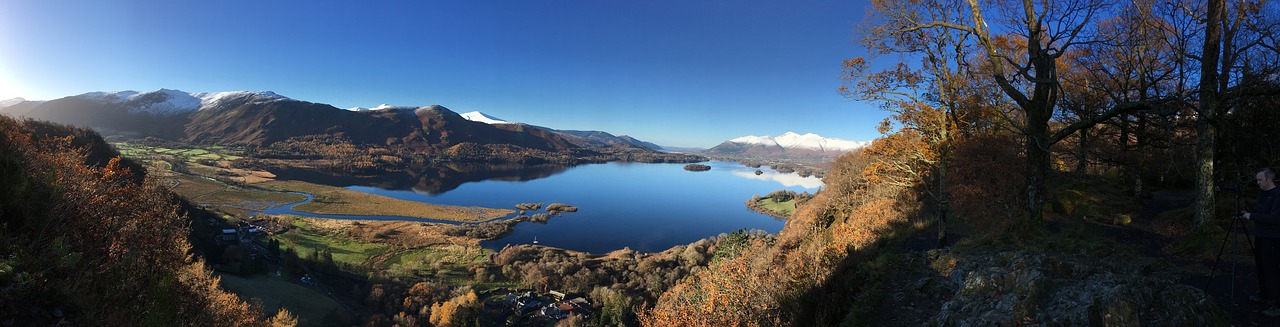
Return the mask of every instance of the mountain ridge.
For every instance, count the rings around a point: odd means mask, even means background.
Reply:
[[[385,104],[372,108],[341,109],[331,105],[289,98],[270,91],[188,92],[168,89],[147,92],[127,91],[85,93],[47,101],[9,101],[10,105],[0,107],[0,113],[92,128],[104,133],[138,137],[152,137],[194,144],[247,146],[282,155],[277,157],[286,160],[329,155],[319,149],[338,143],[349,143],[357,148],[384,148],[403,158],[422,156],[444,160],[533,163],[624,160],[673,161],[706,160],[700,157],[667,155],[632,138],[620,138],[606,132],[592,131],[593,136],[584,137],[549,128],[505,121],[476,111],[462,115],[440,105],[416,106],[393,106]]]
[[[745,136],[732,139],[726,142],[749,144],[756,144],[768,146],[775,145],[783,148],[802,149],[809,149],[827,152],[830,151],[851,151],[870,145],[869,141],[863,142],[846,140],[835,138],[827,138],[817,134],[812,133],[800,134],[793,132],[787,132],[779,136]]]
[[[736,160],[753,159],[814,162],[830,161],[845,153],[858,150],[869,145],[871,141],[853,141],[835,138],[828,138],[812,133],[798,134],[791,131],[778,136],[745,136],[731,139],[701,152],[706,155],[722,157]]]
[[[492,125],[523,125],[555,133],[578,146],[589,147],[634,147],[662,152],[663,147],[653,143],[647,142],[624,135],[619,136],[608,132],[592,130],[563,130],[509,121],[477,111],[460,114],[464,118],[473,121],[485,123]]]

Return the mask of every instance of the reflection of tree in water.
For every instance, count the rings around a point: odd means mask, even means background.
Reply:
[[[562,165],[476,164],[444,163],[438,166],[416,167],[404,172],[386,173],[375,176],[347,176],[335,175],[321,171],[293,168],[270,170],[280,180],[297,180],[339,187],[345,187],[354,185],[375,187],[392,190],[410,190],[433,195],[440,194],[453,190],[466,183],[488,180],[515,181],[521,182],[549,177],[560,173],[571,167]]]
[[[488,180],[515,181],[522,182],[553,176],[567,170],[571,166],[557,165],[536,165],[530,166],[515,164],[465,164],[449,163],[435,167],[425,167],[410,173],[418,182],[412,187],[413,191],[435,195],[447,192],[457,188],[464,183]]]

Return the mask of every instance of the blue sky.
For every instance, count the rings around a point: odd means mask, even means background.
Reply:
[[[45,100],[94,91],[177,89],[190,92],[244,90],[268,90],[297,99],[331,104],[338,107],[439,104],[460,112],[479,110],[500,118],[561,129],[593,129],[628,135],[664,145],[709,147],[737,136],[811,132],[856,141],[876,138],[875,126],[886,114],[869,105],[838,96],[840,60],[864,54],[854,41],[856,25],[865,15],[860,1],[618,1],[347,1],[332,3],[312,1],[81,1],[0,1],[0,99],[16,97]]]

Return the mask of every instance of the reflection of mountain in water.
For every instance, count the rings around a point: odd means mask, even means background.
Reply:
[[[515,181],[522,182],[549,177],[567,170],[571,166],[557,165],[535,165],[531,166],[516,164],[455,164],[451,163],[436,167],[426,167],[417,171],[414,177],[417,183],[410,188],[416,192],[435,195],[454,190],[464,183],[488,180]]]
[[[814,177],[802,177],[794,173],[782,173],[774,171],[763,171],[762,174],[758,175],[751,171],[734,171],[733,174],[740,177],[751,179],[777,182],[786,187],[793,187],[797,186],[809,189],[816,189],[825,185],[820,178]]]
[[[439,166],[422,167],[406,172],[387,173],[369,177],[338,176],[319,171],[294,168],[271,170],[280,180],[299,180],[314,183],[341,187],[354,186],[368,186],[391,190],[407,190],[434,195],[451,191],[466,183],[488,180],[515,181],[527,181],[549,177],[567,170],[571,166],[555,165],[483,164],[469,164],[447,163]]]

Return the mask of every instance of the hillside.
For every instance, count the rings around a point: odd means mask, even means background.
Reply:
[[[191,93],[163,89],[150,92],[94,92],[47,101],[6,101],[0,113],[88,127],[107,133],[138,137],[154,137],[193,144],[245,146],[256,148],[285,148],[284,152],[272,150],[269,156],[329,156],[333,153],[320,152],[313,140],[324,139],[322,146],[345,144],[357,148],[380,148],[374,156],[393,155],[401,157],[401,161],[412,161],[414,156],[444,157],[456,161],[507,163],[530,163],[625,160],[652,161],[698,161],[703,159],[691,156],[665,155],[632,138],[617,137],[605,132],[558,131],[553,129],[503,121],[475,111],[462,116],[442,106],[402,107],[382,105],[372,109],[342,110],[326,104],[296,100],[270,92],[251,92],[247,91]]]
[[[923,197],[905,186],[882,182],[890,174],[876,164],[894,158],[897,139],[879,139],[866,150],[840,156],[824,179],[827,186],[812,199],[800,205],[774,240],[756,240],[748,253],[714,263],[666,291],[640,318],[645,326],[701,326],[972,325],[1222,325],[1227,321],[1222,309],[1200,289],[1187,283],[1205,269],[1177,267],[1169,262],[1180,255],[1146,251],[1126,227],[1113,225],[1135,210],[1124,194],[1099,177],[1071,184],[1067,178],[1053,180],[1054,209],[1049,227],[1040,231],[1020,226],[996,207],[1019,192],[1002,182],[1018,184],[1014,177],[998,181],[969,177],[968,172],[988,171],[1008,159],[975,152],[990,146],[977,143],[957,156],[981,155],[989,161],[968,161],[956,170],[954,206],[958,219],[947,222],[945,247],[939,247],[939,227]]]
[[[516,127],[508,125],[521,125],[531,128],[539,129],[551,132],[565,139],[576,146],[591,148],[628,148],[654,150],[660,150],[662,147],[652,143],[642,141],[626,135],[616,136],[608,132],[591,130],[562,130],[508,121],[477,111],[472,111],[460,115],[466,119],[497,126],[504,129]]]
[[[4,233],[0,235],[0,246],[6,254],[0,261],[0,320],[7,325],[134,325],[201,325],[252,326],[269,324],[258,308],[218,288],[217,280],[199,259],[189,256],[188,223],[173,195],[162,186],[144,177],[140,167],[120,158],[96,133],[87,130],[35,121],[20,122],[10,117],[0,117],[0,214]]]
[[[610,133],[601,131],[561,130],[552,130],[561,136],[577,145],[585,147],[616,147],[631,148],[649,150],[658,150],[662,147],[652,143],[639,140],[626,135],[616,136]]]

